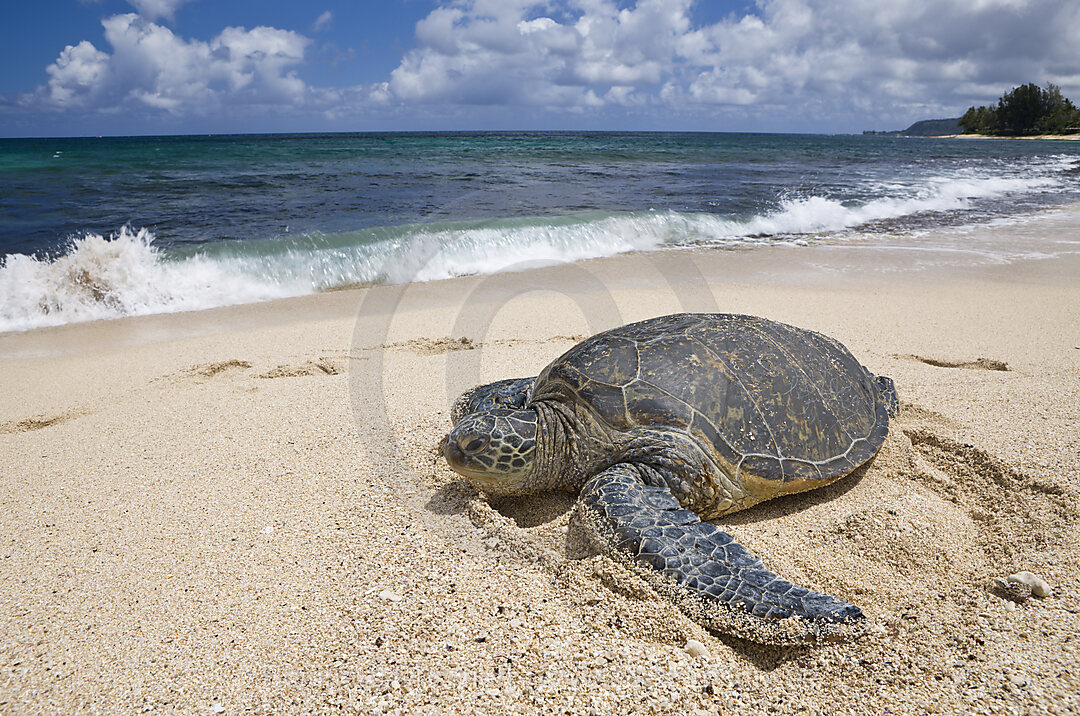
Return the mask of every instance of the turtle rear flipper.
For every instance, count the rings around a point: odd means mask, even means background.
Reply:
[[[592,477],[582,490],[575,517],[589,539],[605,553],[652,567],[642,571],[656,589],[675,601],[692,618],[717,631],[760,643],[788,644],[848,638],[861,634],[866,620],[858,607],[833,597],[791,584],[766,569],[762,562],[716,526],[701,521],[695,513],[681,508],[674,496],[666,489],[647,485],[642,478],[643,466],[622,462]]]
[[[885,405],[889,417],[895,417],[899,415],[899,401],[894,382],[891,378],[884,376],[874,376],[874,382]]]

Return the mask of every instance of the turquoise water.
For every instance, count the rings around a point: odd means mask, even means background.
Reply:
[[[891,137],[642,133],[394,133],[386,134],[278,135],[0,140],[0,331],[95,318],[190,309],[307,293],[349,284],[417,281],[518,268],[523,262],[571,260],[684,245],[725,247],[841,240],[852,233],[890,234],[979,223],[1045,210],[1080,198],[1080,147],[1064,142],[929,140]]]

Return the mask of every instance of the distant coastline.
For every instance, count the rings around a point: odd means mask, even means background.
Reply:
[[[888,131],[868,130],[863,132],[864,135],[887,136],[901,136],[934,137],[949,136],[961,133],[962,129],[959,123],[959,118],[948,118],[944,119],[932,119],[917,121],[905,129]]]
[[[958,118],[934,119],[917,121],[905,129],[888,131],[869,130],[863,131],[862,135],[873,136],[893,136],[935,138],[1001,139],[1046,140],[1054,140],[1075,141],[1080,140],[1080,133],[1072,134],[1004,135],[994,135],[971,133],[962,133]]]
[[[1006,140],[1045,140],[1076,141],[1080,140],[1080,133],[1063,135],[1053,134],[1009,136],[991,135],[987,135],[970,133],[966,134],[962,134],[936,135],[931,138],[954,138],[977,139]]]

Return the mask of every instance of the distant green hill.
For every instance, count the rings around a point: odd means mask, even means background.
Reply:
[[[894,131],[866,131],[862,134],[901,136],[938,136],[960,134],[962,130],[959,124],[959,118],[950,118],[948,119],[934,119],[917,121],[904,130]]]
[[[957,134],[962,132],[959,122],[959,118],[951,118],[947,119],[935,119],[919,121],[898,133],[903,136],[937,136]]]

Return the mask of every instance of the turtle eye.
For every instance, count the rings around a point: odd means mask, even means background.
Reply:
[[[487,441],[480,437],[475,437],[462,447],[466,453],[474,453],[480,450],[485,446]]]

